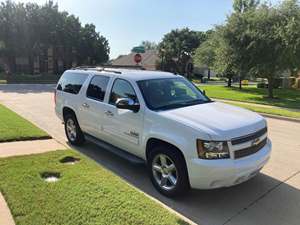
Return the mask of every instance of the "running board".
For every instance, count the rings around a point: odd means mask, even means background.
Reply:
[[[91,142],[108,151],[130,162],[134,164],[145,164],[145,160],[142,159],[128,152],[116,147],[101,140],[100,140],[97,138],[85,133],[84,135],[86,140]]]

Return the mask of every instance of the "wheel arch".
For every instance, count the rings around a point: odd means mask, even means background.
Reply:
[[[186,160],[184,155],[182,151],[176,146],[175,145],[168,142],[164,140],[157,138],[152,138],[154,137],[147,139],[146,148],[146,160],[148,160],[149,155],[151,151],[152,151],[154,147],[159,146],[166,146],[172,148],[180,154],[183,158],[186,165]]]
[[[188,185],[190,186],[189,173],[188,169],[187,164],[186,158],[182,151],[176,146],[175,145],[168,142],[164,140],[162,140],[158,138],[152,138],[154,137],[147,139],[146,150],[146,160],[148,161],[149,154],[150,154],[154,147],[159,146],[165,146],[173,149],[179,153],[183,159],[184,166],[186,170],[187,176]]]
[[[66,106],[64,106],[62,112],[63,110],[63,117],[65,120],[66,115],[71,114],[75,116],[76,118],[77,119],[75,111],[70,107]]]

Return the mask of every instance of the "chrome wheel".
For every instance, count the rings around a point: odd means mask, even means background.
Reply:
[[[66,129],[68,137],[71,141],[75,141],[77,136],[76,127],[76,125],[73,119],[68,119],[66,123]]]
[[[152,172],[155,180],[159,186],[163,189],[168,191],[173,189],[176,187],[178,175],[176,167],[174,163],[171,159],[171,158],[164,154],[160,154],[156,155],[152,163]]]

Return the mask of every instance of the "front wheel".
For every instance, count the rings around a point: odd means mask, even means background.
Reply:
[[[161,193],[167,196],[171,197],[184,194],[188,190],[189,186],[188,176],[186,167],[185,160],[181,154],[179,153],[177,149],[170,147],[166,146],[162,146],[153,149],[150,154],[148,160],[148,171],[152,182],[156,189]]]

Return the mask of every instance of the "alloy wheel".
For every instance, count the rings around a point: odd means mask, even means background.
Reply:
[[[75,141],[77,136],[76,127],[74,120],[70,119],[68,119],[66,123],[66,128],[67,134],[69,138],[71,141]]]
[[[152,172],[156,182],[161,188],[168,191],[173,189],[176,187],[178,176],[177,170],[175,164],[172,160],[171,158],[164,154],[159,154],[157,155],[156,155],[152,163]]]

